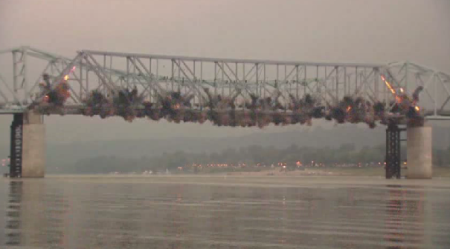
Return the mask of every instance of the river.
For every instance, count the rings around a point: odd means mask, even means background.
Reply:
[[[181,248],[386,248],[450,248],[450,179],[416,180],[387,180],[376,177],[279,177],[201,176],[50,176],[43,179],[14,180],[0,179],[0,248]]]

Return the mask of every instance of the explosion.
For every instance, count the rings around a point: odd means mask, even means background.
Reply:
[[[113,116],[120,116],[130,123],[136,118],[146,118],[156,121],[163,119],[177,123],[184,122],[203,123],[208,120],[215,126],[248,127],[257,126],[261,129],[271,124],[278,125],[306,124],[311,125],[313,119],[320,119],[333,120],[338,123],[366,123],[370,128],[374,128],[377,122],[387,124],[392,113],[403,115],[410,124],[423,124],[423,118],[420,113],[420,108],[417,104],[422,87],[418,87],[410,98],[402,88],[397,92],[389,81],[382,74],[381,78],[394,96],[395,101],[391,103],[373,102],[357,96],[345,96],[339,101],[324,104],[319,99],[309,94],[299,97],[291,94],[280,103],[279,99],[281,94],[278,90],[272,96],[264,97],[249,93],[249,99],[238,104],[237,97],[241,95],[239,88],[232,96],[225,97],[219,94],[212,94],[208,88],[203,89],[206,96],[200,101],[205,103],[206,109],[202,109],[200,104],[192,104],[195,95],[182,94],[180,90],[161,93],[156,93],[156,100],[152,102],[143,99],[139,94],[137,88],[120,88],[106,93],[94,89],[87,98],[82,101],[85,105],[82,114],[89,116],[98,115],[102,118]],[[66,75],[63,80],[45,96],[44,102],[60,108],[70,96],[67,81],[70,75]],[[44,75],[44,79],[49,87],[48,75]],[[394,107],[387,112],[387,104]]]
[[[393,113],[397,113],[406,116],[408,119],[408,124],[413,125],[423,125],[424,121],[423,117],[420,113],[420,107],[416,105],[419,100],[419,95],[423,88],[422,86],[417,87],[414,91],[411,98],[404,92],[403,88],[399,88],[400,92],[398,95],[391,85],[386,79],[385,76],[381,75],[381,78],[386,84],[394,96],[396,102],[393,104],[394,106],[392,110]]]
[[[56,84],[54,88],[52,89],[50,81],[50,77],[47,73],[43,74],[43,82],[39,83],[40,90],[40,94],[45,94],[40,102],[36,104],[38,109],[43,113],[50,114],[50,111],[53,107],[59,111],[63,115],[63,107],[67,99],[71,97],[70,92],[70,88],[67,82],[69,79],[69,74],[73,72],[77,68],[73,67],[68,74],[63,77],[62,81]]]

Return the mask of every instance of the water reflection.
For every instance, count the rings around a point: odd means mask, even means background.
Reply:
[[[6,234],[6,245],[20,245],[21,239],[21,207],[22,189],[23,185],[22,181],[11,181],[9,186],[10,190],[8,198],[7,215],[6,226],[5,230]]]
[[[380,184],[364,185],[310,183],[293,187],[251,185],[237,185],[239,179],[228,178],[229,183],[205,182],[209,185],[187,183],[191,178],[179,179],[174,183],[157,182],[159,178],[101,180],[57,179],[11,181],[7,183],[8,191],[0,192],[0,200],[7,200],[4,221],[0,218],[0,224],[4,231],[4,241],[0,241],[0,249],[3,245],[66,248],[260,248],[427,248],[450,248],[450,218],[448,214],[450,203],[450,188],[431,188],[394,185],[384,186]],[[208,181],[198,177],[197,182]],[[268,178],[268,184],[275,180]]]
[[[386,229],[387,233],[385,238],[387,242],[392,242],[386,247],[389,249],[399,249],[402,247],[397,244],[404,242],[404,235],[402,232],[402,222],[404,218],[401,214],[404,214],[404,196],[406,193],[405,191],[401,190],[401,186],[397,186],[389,186],[389,197],[386,203],[386,210],[387,214],[385,224],[386,222]]]
[[[64,245],[64,222],[62,217],[65,211],[60,208],[64,204],[63,195],[45,195],[45,182],[40,180],[31,180],[27,181],[17,180],[11,180],[9,184],[8,207],[7,205],[5,228],[6,240],[5,245],[34,245],[38,246],[59,245]]]
[[[408,248],[412,245],[425,245],[426,241],[424,239],[426,230],[425,226],[426,220],[425,206],[426,194],[424,187],[420,186],[404,187],[400,185],[389,185],[389,192],[388,199],[386,202],[386,234],[385,239],[388,243],[387,249],[397,249]]]

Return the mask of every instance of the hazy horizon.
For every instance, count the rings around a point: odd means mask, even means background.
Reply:
[[[386,63],[396,61],[411,61],[450,73],[450,1],[436,0],[358,1],[354,0],[290,1],[237,1],[233,0],[223,1],[123,1],[119,0],[77,1],[31,1],[20,0],[16,1],[0,0],[0,50],[25,45],[71,57],[79,50],[85,49],[109,51],[211,57],[332,62]],[[77,116],[46,116],[47,141],[87,141],[131,138],[136,139],[177,137],[181,136],[208,137],[240,136],[255,133],[290,131],[310,128],[297,125],[284,127],[246,128],[215,127],[208,124],[172,124],[164,121],[136,120],[131,124],[119,118],[100,119]],[[0,139],[5,143],[9,142],[10,116],[0,116]],[[333,127],[334,123],[314,121],[313,127],[319,124],[323,127]]]

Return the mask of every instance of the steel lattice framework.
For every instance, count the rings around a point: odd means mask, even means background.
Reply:
[[[45,72],[51,76],[52,88],[68,74],[71,96],[64,106],[71,113],[77,113],[77,109],[83,108],[84,99],[95,89],[106,94],[124,87],[137,88],[141,98],[153,102],[160,96],[173,91],[193,95],[192,108],[201,110],[206,107],[207,94],[204,89],[209,89],[210,93],[219,94],[224,97],[236,96],[236,103],[250,99],[250,95],[265,97],[278,97],[282,105],[288,105],[290,94],[299,98],[309,93],[325,104],[331,105],[346,96],[362,97],[374,103],[378,102],[391,103],[394,97],[380,76],[384,76],[396,90],[402,89],[410,94],[419,86],[425,88],[420,96],[419,105],[423,114],[429,119],[450,119],[450,75],[409,62],[400,62],[387,64],[323,63],[292,61],[251,60],[191,57],[109,52],[82,50],[72,59],[29,47],[21,47],[14,49],[0,51],[0,60],[12,54],[12,74],[0,68],[0,112],[5,114],[25,112],[32,103],[44,98],[39,93],[38,85],[42,80],[42,76]],[[36,70],[43,67],[42,71]]]

